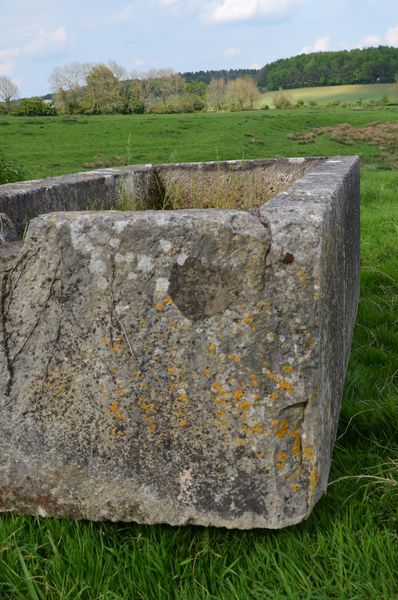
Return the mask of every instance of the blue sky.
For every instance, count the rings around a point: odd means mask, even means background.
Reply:
[[[128,71],[167,67],[180,71],[227,68],[259,67],[275,59],[316,50],[335,50],[384,44],[398,47],[398,0],[111,0],[32,0],[0,0],[0,75],[6,75],[18,85],[21,96],[40,95],[50,91],[48,79],[54,68],[73,62],[107,62],[112,59],[125,67]]]

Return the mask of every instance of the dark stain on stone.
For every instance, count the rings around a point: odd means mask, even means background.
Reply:
[[[293,263],[294,259],[294,255],[288,252],[287,252],[284,257],[282,261],[285,264],[289,264]]]
[[[222,270],[211,267],[205,267],[198,258],[190,257],[182,266],[175,264],[172,268],[169,291],[174,302],[181,312],[188,318],[195,321],[208,318],[216,314],[224,312],[230,305],[234,303],[238,295],[236,276],[230,270]]]

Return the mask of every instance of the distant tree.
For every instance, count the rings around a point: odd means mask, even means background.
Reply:
[[[7,112],[11,112],[11,101],[18,96],[18,88],[8,77],[4,76],[0,76],[0,99],[5,103]]]
[[[217,111],[221,110],[225,102],[226,98],[226,84],[224,79],[212,79],[207,87],[206,96],[206,102],[208,107],[212,109]]]
[[[55,68],[49,78],[52,90],[54,93],[54,103],[62,112],[69,113],[75,113],[82,112],[84,105],[85,93],[84,88],[86,81],[86,77],[93,65],[85,63],[71,63],[71,64]]]
[[[144,94],[147,99],[152,98],[156,98],[160,99],[163,105],[164,109],[166,109],[167,100],[171,97],[177,95],[182,95],[185,91],[185,82],[181,75],[176,73],[171,69],[151,69],[144,77],[143,85],[144,89]]]
[[[114,76],[119,80],[117,81],[122,81],[126,79],[127,77],[127,72],[125,68],[114,61],[110,60],[107,65],[110,70]]]
[[[208,86],[207,85],[204,81],[198,80],[200,81],[194,81],[186,83],[186,92],[190,94],[193,94],[201,98],[205,97],[207,90]]]
[[[252,109],[256,100],[260,98],[260,93],[254,80],[250,77],[240,77],[236,79],[229,81],[226,88],[226,94],[229,105],[232,110],[237,110]]]
[[[105,113],[120,112],[121,106],[121,87],[119,79],[115,76],[110,68],[102,63],[94,66],[86,76],[87,89],[87,93],[90,104],[89,112],[98,113]]]

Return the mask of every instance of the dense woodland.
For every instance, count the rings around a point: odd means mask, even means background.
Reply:
[[[356,84],[383,83],[392,83],[398,74],[398,48],[380,46],[376,48],[356,49],[348,51],[322,52],[307,54],[303,54],[287,59],[281,59],[264,66],[259,72],[256,77],[257,82],[260,87],[271,90],[321,86]]]

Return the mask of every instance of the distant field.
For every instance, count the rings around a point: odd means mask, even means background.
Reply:
[[[342,103],[354,103],[361,99],[364,102],[377,101],[381,99],[383,95],[387,95],[391,102],[398,102],[398,84],[368,84],[364,85],[352,85],[328,86],[305,88],[301,88],[289,90],[284,90],[284,93],[294,104],[301,100],[307,103],[311,101],[315,101],[321,105],[325,105],[329,103],[339,101]],[[273,108],[273,98],[278,92],[273,91],[263,94],[258,106],[266,104]]]

